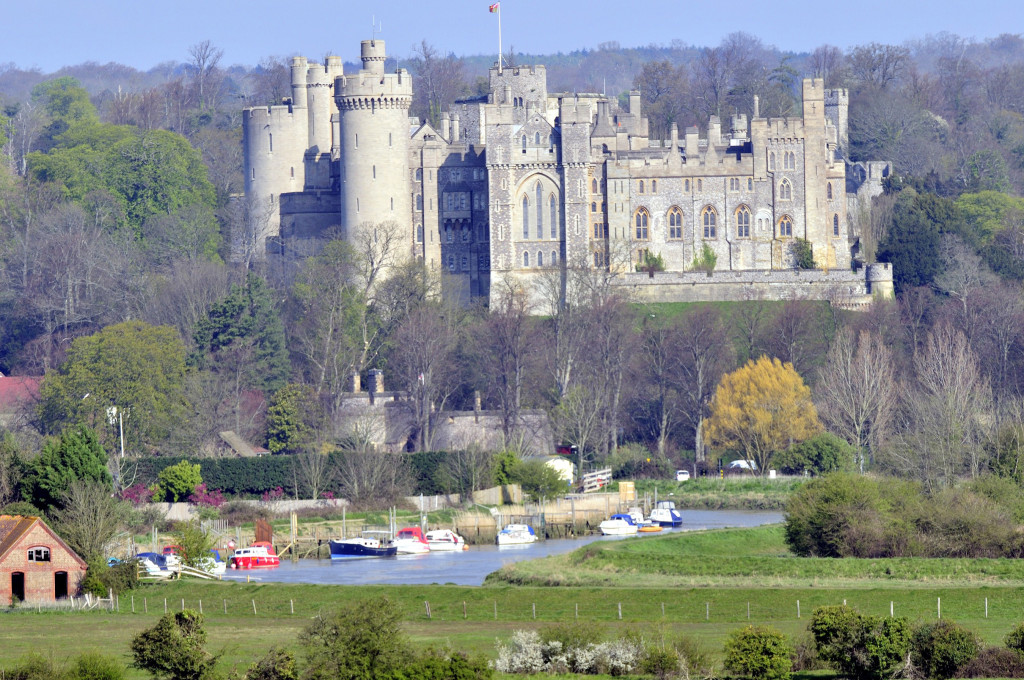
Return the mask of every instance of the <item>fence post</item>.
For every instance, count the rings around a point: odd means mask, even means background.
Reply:
[[[497,620],[498,618],[497,607],[496,599],[494,602],[494,620]]]
[[[148,614],[148,598],[144,598],[144,613]]]
[[[708,602],[706,602],[706,620],[709,620],[709,606],[710,606]]]
[[[183,611],[185,607],[184,604],[184,598],[182,598],[181,601],[181,610]]]
[[[985,618],[988,618],[988,599],[986,596],[985,601]]]
[[[575,619],[578,619],[578,603],[576,603],[575,606]]]
[[[890,600],[890,618],[894,618],[894,602]]]
[[[224,599],[223,602],[223,607],[224,613],[226,616],[227,611],[226,604],[226,599]]]
[[[164,598],[164,612],[166,615],[167,611],[167,600],[168,599]]]
[[[532,603],[532,615],[533,619],[536,619],[536,604],[534,603]]]
[[[750,604],[748,600],[747,605],[747,620],[751,619],[750,618]]]
[[[619,602],[618,605],[618,619],[622,620],[622,609],[621,602]]]
[[[425,609],[428,619],[432,619],[429,602],[425,600],[424,605],[425,603]]]
[[[937,618],[941,620],[941,597],[937,597]]]
[[[134,595],[132,595],[131,598],[131,603],[132,611],[133,615],[135,613],[134,600]],[[986,609],[987,607],[987,597],[986,599]]]
[[[467,608],[466,601],[463,601],[463,607],[464,619],[468,619],[467,612]]]
[[[663,601],[661,604],[661,610],[662,616],[664,619],[665,615],[665,606]]]
[[[257,610],[254,599],[251,600],[254,613],[254,616],[257,616]]]
[[[290,610],[292,615],[294,615],[294,604],[293,600],[290,599]]]
[[[800,601],[796,599],[797,615],[797,619],[801,618],[800,611]]]

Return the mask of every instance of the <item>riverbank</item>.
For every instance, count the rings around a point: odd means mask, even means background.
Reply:
[[[774,479],[757,477],[750,475],[732,475],[723,477],[700,477],[681,482],[666,480],[636,480],[635,486],[637,498],[653,498],[673,500],[679,508],[716,510],[721,509],[750,510],[768,510],[783,511],[792,493],[808,480],[802,477],[778,477]]]

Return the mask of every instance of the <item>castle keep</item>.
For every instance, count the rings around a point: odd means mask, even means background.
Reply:
[[[712,116],[704,138],[695,126],[679,132],[673,125],[669,139],[650,139],[639,92],[630,92],[626,111],[616,99],[594,94],[548,92],[544,66],[492,67],[487,96],[456,103],[441,119],[439,129],[408,116],[414,85],[405,69],[386,74],[384,41],[372,39],[361,44],[362,68],[346,75],[337,56],[319,64],[293,58],[291,100],[280,106],[247,109],[243,112],[246,194],[254,218],[245,237],[269,258],[291,263],[316,252],[328,238],[352,238],[356,229],[391,223],[398,226],[401,256],[418,258],[457,277],[465,297],[487,297],[502,279],[512,276],[525,285],[565,263],[618,270],[617,283],[650,300],[742,299],[746,297],[832,297],[855,304],[893,291],[888,264],[851,272],[851,219],[859,196],[877,192],[887,164],[855,165],[844,161],[848,99],[844,90],[825,90],[821,79],[803,80],[801,117],[761,118],[755,100],[753,116],[733,115],[727,126]],[[809,241],[818,271],[799,276],[792,246],[797,238]],[[666,271],[637,273],[652,257],[660,257]],[[693,271],[697,260],[707,263],[711,252],[715,272]]]

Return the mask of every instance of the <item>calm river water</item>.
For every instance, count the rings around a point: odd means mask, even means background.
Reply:
[[[426,584],[482,585],[486,575],[510,563],[565,553],[595,541],[620,540],[644,540],[646,536],[632,538],[591,535],[582,538],[549,540],[522,546],[475,545],[463,552],[437,552],[420,555],[404,555],[388,558],[349,560],[333,563],[329,560],[282,560],[280,568],[239,573],[229,571],[224,578],[245,580],[247,574],[254,580],[281,582],[355,585],[372,584],[393,584],[397,585]],[[681,510],[684,530],[731,527],[749,527],[782,522],[782,512],[763,512],[724,510]],[[671,530],[649,535],[660,536]]]

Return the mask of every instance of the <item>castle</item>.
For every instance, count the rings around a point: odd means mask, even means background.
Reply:
[[[244,240],[255,245],[261,257],[294,263],[317,251],[328,237],[351,239],[359,228],[398,225],[399,256],[421,258],[429,267],[450,272],[466,299],[490,296],[502,280],[513,277],[528,290],[536,290],[537,279],[565,264],[611,269],[638,299],[665,300],[824,297],[853,304],[892,294],[892,272],[887,264],[851,270],[851,247],[856,235],[850,215],[861,197],[877,193],[888,164],[850,164],[841,157],[847,134],[847,91],[825,89],[821,80],[803,80],[801,117],[761,118],[755,97],[753,116],[733,115],[727,129],[712,115],[704,138],[694,126],[680,134],[674,124],[669,139],[650,139],[639,92],[630,92],[626,111],[615,98],[583,93],[548,93],[544,66],[491,67],[488,95],[458,102],[441,117],[440,130],[408,115],[413,93],[412,77],[403,68],[387,74],[383,40],[361,43],[362,69],[346,75],[339,57],[329,57],[323,65],[298,57],[292,60],[292,97],[282,105],[244,110],[245,193],[253,216]],[[816,269],[799,271],[793,246],[801,238],[811,245]]]

